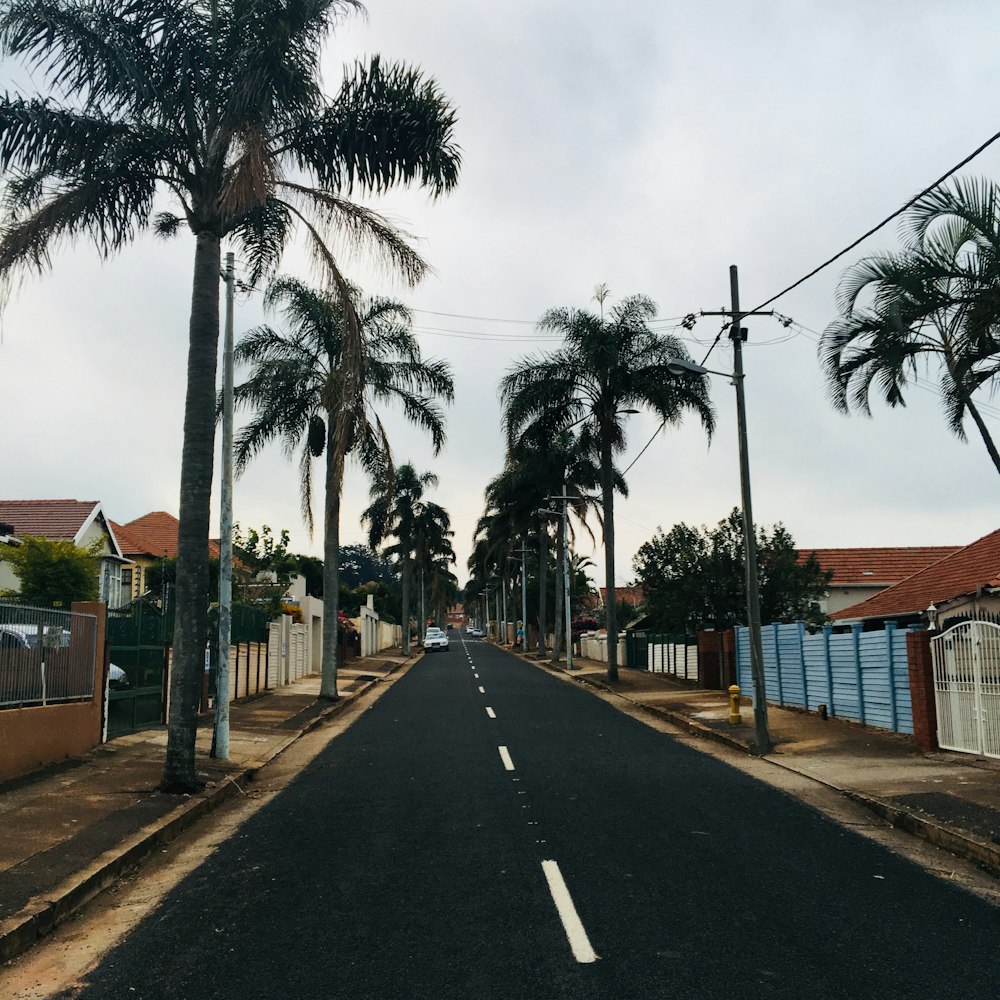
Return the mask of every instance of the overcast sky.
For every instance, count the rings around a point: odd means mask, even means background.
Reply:
[[[462,582],[485,484],[503,465],[497,379],[519,356],[555,345],[535,334],[532,323],[550,306],[591,307],[594,286],[605,281],[615,298],[641,292],[656,300],[661,318],[728,307],[730,264],[739,265],[743,307],[768,299],[860,235],[998,131],[1000,9],[978,0],[666,3],[641,0],[613,7],[590,0],[513,0],[501,6],[444,0],[370,0],[368,16],[342,26],[324,61],[328,89],[336,90],[345,62],[373,53],[422,66],[457,104],[464,162],[458,190],[435,204],[416,192],[400,192],[371,203],[415,233],[436,274],[412,292],[375,277],[358,261],[346,268],[367,290],[393,294],[412,305],[424,354],[451,360],[457,397],[448,414],[448,450],[435,460],[426,440],[390,415],[396,460],[438,473],[436,499],[451,512]],[[193,241],[186,234],[165,245],[146,239],[109,264],[83,243],[56,255],[52,274],[21,287],[3,317],[0,357],[1,496],[13,499],[70,497],[101,500],[111,518],[124,522],[161,508],[176,514]],[[932,371],[901,410],[876,405],[873,419],[837,414],[827,402],[816,356],[816,337],[834,317],[834,289],[843,265],[898,241],[892,225],[773,306],[796,322],[787,328],[766,317],[750,320],[745,364],[754,506],[757,523],[784,522],[800,547],[965,544],[996,527],[1000,482],[972,425],[967,444],[946,429]],[[631,497],[618,503],[616,583],[630,581],[634,551],[661,525],[717,523],[739,500],[733,388],[718,377],[711,387],[719,425],[710,447],[696,422],[660,435],[628,473]],[[243,525],[290,529],[293,550],[321,553],[321,537],[308,538],[300,517],[296,467],[274,447],[235,486],[235,516]],[[367,484],[354,469],[344,491],[342,540],[363,540],[357,517],[367,503]],[[630,417],[626,466],[654,434],[652,417]],[[686,337],[691,355],[700,362],[720,323],[704,317]],[[258,294],[239,300],[236,335],[262,320]],[[1000,149],[987,151],[962,172],[1000,176]],[[723,341],[708,364],[727,371],[732,358]],[[1000,433],[1000,400],[987,400],[989,425]]]

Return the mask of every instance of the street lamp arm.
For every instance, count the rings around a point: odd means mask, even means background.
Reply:
[[[742,374],[728,373],[706,368],[706,367],[684,359],[675,359],[667,364],[667,369],[670,373],[675,375],[694,374],[698,375],[711,374],[717,375],[728,378],[743,377]]]

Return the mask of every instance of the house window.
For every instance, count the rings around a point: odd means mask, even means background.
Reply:
[[[133,596],[133,572],[131,568],[121,570],[121,582],[123,594],[128,594],[129,596]]]

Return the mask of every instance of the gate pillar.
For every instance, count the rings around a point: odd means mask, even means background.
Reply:
[[[935,696],[933,663],[930,642],[936,633],[925,631],[908,631],[906,637],[907,658],[915,740],[925,752],[938,751],[937,732],[937,716]]]

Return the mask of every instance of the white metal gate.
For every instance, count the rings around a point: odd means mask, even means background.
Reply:
[[[931,641],[937,714],[938,742],[942,748],[1000,758],[1000,626],[988,622],[972,621],[957,625]]]

